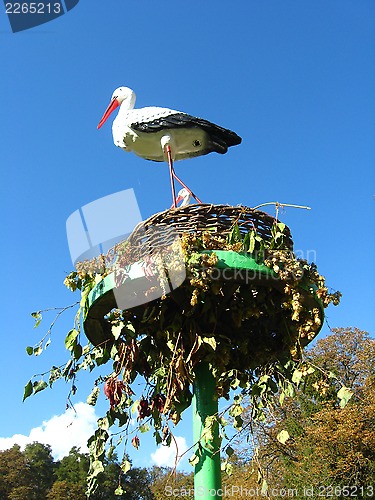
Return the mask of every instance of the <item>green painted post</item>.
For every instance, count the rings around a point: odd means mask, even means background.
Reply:
[[[194,498],[201,500],[222,499],[221,490],[220,449],[219,431],[218,426],[214,427],[213,440],[206,442],[204,438],[200,441],[201,448],[199,452],[196,444],[196,453],[199,457],[199,462],[195,465],[194,484]],[[193,387],[194,391],[193,398],[193,430],[194,442],[198,442],[202,436],[202,432],[204,427],[206,417],[217,414],[218,410],[218,401],[215,395],[215,390],[216,386],[214,378],[210,371],[207,363],[199,363],[195,369],[195,378]]]

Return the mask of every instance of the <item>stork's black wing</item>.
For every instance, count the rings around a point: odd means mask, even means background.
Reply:
[[[201,128],[209,135],[212,142],[218,145],[221,153],[225,153],[227,151],[228,147],[240,144],[242,140],[236,133],[228,129],[219,126],[206,120],[183,113],[174,113],[168,115],[156,118],[148,121],[132,123],[130,127],[136,131],[148,133],[159,132],[157,131],[190,128]]]

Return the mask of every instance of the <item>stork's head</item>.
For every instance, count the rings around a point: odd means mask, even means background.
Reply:
[[[191,199],[191,194],[186,188],[182,188],[178,193],[176,201],[176,205],[177,204],[182,201],[180,207],[187,206],[189,203]]]
[[[127,87],[119,87],[113,92],[110,104],[109,105],[103,115],[98,125],[98,129],[103,125],[110,115],[117,107],[121,105],[125,106],[129,110],[134,108],[136,97],[134,91]]]
[[[111,100],[112,100],[116,99],[119,103],[120,104],[126,100],[132,100],[135,104],[135,100],[136,96],[133,90],[127,87],[119,87],[113,92]]]

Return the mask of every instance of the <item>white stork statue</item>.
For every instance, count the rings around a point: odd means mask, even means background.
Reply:
[[[120,87],[114,91],[111,101],[98,125],[99,129],[116,108],[120,106],[119,112],[113,123],[112,127],[114,144],[126,151],[132,151],[137,155],[145,159],[159,162],[167,161],[169,166],[173,203],[173,208],[177,206],[175,193],[174,178],[200,203],[202,203],[194,194],[176,175],[173,166],[173,161],[204,155],[213,152],[223,154],[227,152],[228,147],[240,144],[242,139],[235,133],[203,119],[195,117],[179,111],[158,107],[146,107],[138,109],[134,109],[136,97],[134,91],[126,87]]]

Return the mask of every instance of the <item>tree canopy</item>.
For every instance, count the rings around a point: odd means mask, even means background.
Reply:
[[[374,394],[375,342],[368,333],[355,328],[341,328],[333,330],[331,335],[317,341],[316,345],[308,350],[300,368],[300,378],[293,396],[285,398],[282,404],[275,398],[274,405],[264,422],[257,424],[247,436],[248,442],[256,443],[256,456],[254,461],[254,448],[242,447],[242,456],[252,459],[266,479],[270,488],[287,488],[301,493],[309,488],[314,497],[327,496],[333,488],[341,496],[350,495],[360,497],[371,496],[371,487],[375,479],[375,411]],[[338,398],[337,389],[344,386],[347,393]]]
[[[26,445],[24,452],[18,445],[14,445],[11,449],[0,451],[0,500],[86,500],[86,479],[90,461],[88,454],[82,453],[75,446],[71,449],[70,453],[59,461],[53,459],[50,446],[36,442]],[[111,460],[107,459],[104,468],[98,479],[98,487],[95,493],[90,494],[90,500],[115,500],[122,497],[114,492],[120,484],[128,500],[153,500],[154,496],[150,488],[151,482],[151,473],[146,469],[133,468],[127,475],[121,475],[121,468],[114,454]]]

